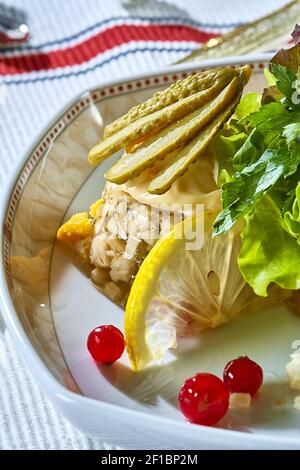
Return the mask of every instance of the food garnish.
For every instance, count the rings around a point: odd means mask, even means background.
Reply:
[[[238,393],[249,394],[253,396],[257,393],[261,386],[263,381],[263,370],[257,363],[245,356],[246,357],[240,357],[231,361],[225,366],[223,374],[223,380],[228,389],[233,393]]]
[[[161,194],[166,192],[177,178],[183,175],[191,164],[204,152],[214,136],[222,126],[229,118],[233,112],[241,96],[238,96],[231,106],[227,108],[216,117],[214,118],[212,122],[208,125],[198,134],[193,139],[190,143],[185,146],[182,150],[177,152],[173,159],[168,160],[168,166],[152,180],[148,187],[148,191],[153,194]]]
[[[214,82],[222,77],[226,72],[229,76],[233,76],[234,71],[227,69],[224,73],[224,69],[216,69],[205,70],[200,74],[193,74],[182,80],[178,80],[165,90],[156,92],[150,99],[130,109],[127,113],[106,126],[103,137],[106,138],[140,118],[153,113],[170,105],[197,92],[205,90],[212,86]]]
[[[216,81],[213,85],[206,89],[195,93],[155,112],[151,114],[138,119],[122,129],[99,142],[89,153],[89,160],[91,164],[97,164],[109,157],[117,151],[141,139],[141,137],[149,135],[155,130],[156,131],[186,116],[207,103],[217,95],[229,83],[233,76],[238,74],[232,69],[230,70],[224,69],[226,72],[225,76]]]
[[[215,375],[207,373],[199,373],[194,376],[186,380],[179,393],[179,406],[182,412],[188,421],[197,424],[212,426],[219,422],[225,415],[229,407],[229,392],[223,382]]]
[[[162,359],[168,349],[176,348],[178,339],[182,337],[196,335],[208,328],[214,328],[229,321],[243,313],[252,312],[264,306],[280,301],[286,294],[275,288],[266,299],[256,296],[241,275],[237,265],[237,258],[241,244],[239,226],[219,237],[212,238],[212,226],[216,214],[203,214],[198,216],[204,224],[204,243],[201,248],[194,250],[186,250],[186,243],[191,242],[185,238],[184,233],[192,233],[199,222],[197,216],[188,218],[176,225],[164,236],[159,239],[143,262],[132,285],[126,307],[125,324],[126,347],[133,369],[142,369],[152,362]]]
[[[91,331],[88,337],[87,343],[87,347],[92,357],[97,363],[102,364],[108,365],[113,363],[119,359],[122,355],[124,351],[125,347],[125,342],[123,334],[119,329],[112,325],[103,325],[97,327]]]
[[[177,82],[176,98],[170,105],[170,98],[164,99],[165,95],[174,98],[172,90],[173,85],[156,97],[156,111],[152,112],[153,106],[149,106],[151,113],[135,119],[126,117],[126,125],[117,124],[118,131],[107,136],[94,147],[89,154],[89,161],[93,164],[97,164],[122,148],[127,148],[123,156],[105,175],[109,181],[119,184],[140,173],[160,159],[164,159],[165,167],[173,160],[167,155],[172,151],[188,144],[204,126],[208,125],[224,108],[228,109],[227,120],[234,111],[243,88],[249,79],[252,71],[249,66],[239,68],[228,67],[219,70],[211,82],[203,78],[203,72],[193,76],[191,94],[186,95],[190,91],[185,89],[181,82]],[[207,142],[212,139],[214,134],[212,131]],[[206,148],[203,144],[201,152]],[[162,104],[157,106],[160,99]],[[191,159],[190,163],[195,160]]]
[[[230,124],[216,148],[226,147],[229,164],[226,169],[226,176],[222,186],[222,199],[223,209],[216,219],[214,226],[214,235],[221,234],[231,229],[239,219],[244,219],[245,226],[241,234],[243,242],[238,258],[239,269],[244,278],[258,295],[267,296],[269,287],[273,282],[285,289],[300,289],[300,215],[299,206],[300,188],[299,184],[300,174],[300,110],[299,87],[300,43],[290,49],[281,51],[271,60],[268,76],[272,76],[272,85],[264,92],[261,106],[257,111],[244,114],[239,120]],[[227,145],[233,142],[238,143],[236,147]]]
[[[261,367],[255,362],[246,357],[240,357],[231,361],[225,366],[223,376],[223,381],[213,374],[207,373],[199,373],[186,380],[179,393],[179,407],[186,418],[191,422],[198,424],[209,425],[214,425],[223,418],[229,409],[241,409],[250,408],[252,398],[257,392],[261,386],[263,381],[263,372]]]
[[[234,110],[236,106],[227,108],[233,101],[237,104],[237,100],[241,87],[239,79],[236,76],[223,91],[204,106],[189,114],[164,129],[153,137],[148,140],[134,152],[130,154],[124,154],[121,159],[106,172],[105,177],[110,181],[119,184],[123,183],[133,176],[141,173],[141,171],[153,165],[155,161],[168,155],[172,151],[193,138],[208,124],[208,129],[204,139],[207,143],[201,147],[203,152],[210,140],[224,122]],[[226,111],[225,116],[223,115],[220,123],[218,124],[213,121],[212,129],[210,123],[226,106]],[[168,167],[169,161],[166,156],[166,166]],[[204,138],[199,136],[201,141]]]

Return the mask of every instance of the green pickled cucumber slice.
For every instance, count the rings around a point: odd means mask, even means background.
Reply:
[[[147,189],[148,192],[152,194],[162,194],[166,192],[177,178],[181,176],[187,171],[189,166],[203,153],[217,132],[230,117],[233,113],[239,101],[240,97],[239,95],[232,105],[219,114],[216,118],[203,129],[200,132],[194,139],[177,154],[169,165],[161,171],[159,175],[152,180]]]
[[[191,140],[204,127],[220,112],[234,101],[241,89],[241,81],[239,77],[235,77],[225,89],[203,107],[194,111],[178,121],[170,125],[157,134],[134,152],[125,155],[115,164],[109,169],[105,175],[106,179],[117,184],[121,184],[125,182],[133,176],[137,176],[145,169],[153,165],[157,159],[161,159],[168,154],[174,149]]]
[[[227,74],[215,82],[216,83],[206,90],[195,93],[149,115],[143,117],[135,121],[119,131],[101,141],[90,150],[88,158],[90,163],[95,165],[109,157],[117,151],[146,135],[156,129],[160,129],[190,113],[208,102],[214,97],[229,83],[231,78],[230,74]]]
[[[233,78],[234,70],[228,67],[227,68],[208,70],[189,76],[183,80],[179,80],[166,89],[165,90],[156,92],[152,97],[145,102],[137,105],[130,109],[127,113],[106,126],[103,137],[106,138],[140,118],[153,113],[176,102],[180,99],[185,98],[193,94],[211,87],[214,82],[223,76],[229,74]]]

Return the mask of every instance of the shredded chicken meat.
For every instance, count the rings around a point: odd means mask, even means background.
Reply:
[[[181,214],[173,214],[165,210],[139,203],[127,194],[119,189],[117,185],[107,183],[103,194],[104,204],[98,208],[90,250],[90,261],[94,268],[91,275],[93,281],[114,302],[123,303],[126,299],[132,282],[143,260],[160,236],[167,232]]]

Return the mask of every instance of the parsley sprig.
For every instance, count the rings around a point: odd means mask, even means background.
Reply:
[[[283,192],[292,185],[290,179],[298,170],[300,163],[300,107],[297,87],[300,82],[300,69],[296,72],[280,64],[272,63],[270,69],[276,80],[277,93],[276,97],[281,101],[275,101],[262,105],[259,110],[246,116],[239,123],[250,133],[244,143],[236,153],[232,161],[234,172],[229,181],[222,186],[222,199],[223,209],[218,216],[214,225],[214,234],[218,235],[228,230],[242,217],[252,211],[260,200],[262,196],[275,190]]]

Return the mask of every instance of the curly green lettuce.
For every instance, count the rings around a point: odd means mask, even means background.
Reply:
[[[296,239],[289,234],[285,221],[279,209],[273,199],[268,196],[264,196],[256,206],[255,211],[245,217],[245,226],[242,233],[242,239],[243,243],[238,260],[239,269],[245,280],[250,284],[257,295],[263,296],[267,296],[269,285],[274,282],[285,289],[300,289],[300,249]]]
[[[216,139],[215,150],[223,153],[228,160],[221,174],[223,208],[214,223],[214,237],[231,229],[241,218],[246,223],[242,232],[242,246],[238,260],[240,271],[257,295],[266,296],[271,283],[275,283],[285,289],[300,289],[300,67],[300,43],[287,51],[281,51],[271,60],[270,69],[266,74],[270,85],[262,94],[261,106],[255,102],[254,97],[246,95],[234,120]]]
[[[300,245],[300,182],[299,182],[296,188],[295,193],[295,198],[293,202],[291,210],[284,213],[284,220],[288,233],[297,240],[298,245]]]

